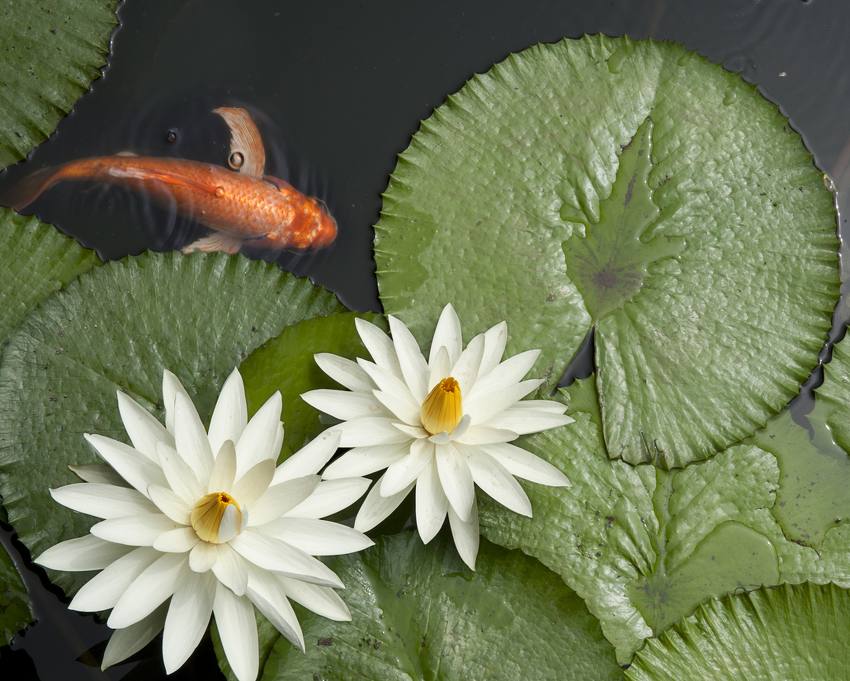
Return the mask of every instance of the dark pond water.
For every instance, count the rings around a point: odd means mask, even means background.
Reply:
[[[270,151],[268,171],[325,200],[340,224],[340,235],[333,248],[311,254],[284,253],[278,260],[283,268],[307,276],[336,291],[347,305],[356,310],[379,310],[371,251],[372,229],[380,208],[380,196],[396,158],[422,119],[470,77],[528,45],[597,32],[676,40],[758,84],[765,95],[779,104],[805,138],[820,166],[835,179],[842,214],[847,214],[850,177],[850,4],[836,0],[528,0],[517,2],[474,0],[402,3],[385,0],[295,3],[276,0],[128,0],[120,12],[121,21],[107,72],[48,141],[25,162],[0,175],[0,191],[33,170],[80,157],[129,150],[152,155],[170,155],[222,163],[227,153],[227,129],[209,110],[220,105],[246,105],[256,112]],[[5,526],[0,537],[23,568],[39,621],[0,653],[0,674],[5,680],[164,679],[158,650],[150,647],[130,662],[101,675],[96,665],[109,631],[90,617],[67,612],[64,601]],[[55,188],[31,207],[41,217],[110,258],[183,246],[204,232],[198,225],[150,206],[123,190],[68,185]],[[209,642],[205,644],[172,679],[220,678]],[[585,352],[570,369],[569,376],[584,375],[590,367]],[[835,338],[850,315],[843,300],[836,315]],[[805,413],[811,402],[805,391],[794,410]]]

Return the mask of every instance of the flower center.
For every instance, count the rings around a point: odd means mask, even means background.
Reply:
[[[445,432],[451,432],[460,422],[463,416],[462,407],[462,398],[460,386],[456,379],[450,376],[441,380],[430,392],[426,397],[422,405],[420,415],[422,426],[432,435]]]
[[[242,514],[239,504],[228,492],[213,492],[202,497],[194,506],[191,513],[191,524],[199,538],[204,541],[217,544],[229,541],[241,531],[242,525]]]

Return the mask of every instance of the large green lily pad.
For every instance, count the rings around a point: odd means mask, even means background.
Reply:
[[[421,340],[430,334],[442,305],[452,301],[470,334],[507,319],[510,332],[509,351],[543,348],[536,370],[553,388],[590,328],[595,328],[597,375],[605,444],[609,456],[673,467],[709,457],[753,433],[786,404],[815,365],[829,328],[839,286],[834,198],[800,138],[777,108],[739,77],[674,44],[598,36],[533,47],[476,76],[427,119],[399,160],[384,197],[382,217],[376,227],[376,255],[380,291],[385,309],[409,322]]]
[[[481,534],[500,545],[525,550],[556,572],[586,601],[591,612],[598,618],[608,639],[616,646],[621,663],[626,663],[645,638],[659,634],[695,609],[703,600],[743,589],[785,582],[834,581],[850,585],[850,523],[833,524],[814,546],[782,533],[788,516],[794,526],[814,527],[805,512],[809,504],[778,509],[777,500],[793,497],[798,492],[785,460],[765,447],[791,449],[799,432],[787,431],[777,437],[787,417],[781,416],[754,440],[730,448],[710,460],[668,472],[648,464],[634,466],[608,459],[605,449],[592,379],[572,385],[567,395],[575,425],[525,438],[522,445],[562,469],[574,485],[567,489],[526,485],[535,512],[532,520],[508,513],[493,503],[481,503]]]
[[[847,644],[847,632],[850,628],[850,593],[833,585],[820,586],[806,584],[760,590],[706,603],[694,614],[657,639],[650,640],[625,674],[632,681],[737,681],[744,679],[748,681],[805,681],[846,679],[850,665],[850,648]]]
[[[316,353],[331,353],[352,359],[366,355],[365,349],[356,331],[354,313],[342,313],[325,317],[306,320],[285,328],[282,333],[251,354],[240,367],[245,384],[249,413],[253,413],[277,390],[283,395],[283,419],[285,427],[285,439],[282,453],[286,456],[301,447],[327,427],[320,413],[305,403],[299,396],[309,390],[321,388],[340,388],[337,384],[319,369],[314,360]]]
[[[50,295],[59,290],[81,273],[88,270],[100,262],[95,253],[78,245],[75,241],[59,233],[54,227],[39,222],[36,218],[20,216],[10,210],[0,208],[0,269],[3,273],[0,279],[0,346],[5,340],[11,331],[21,323],[28,313]]]
[[[118,0],[5,0],[0,7],[0,169],[25,157],[30,150],[49,136],[63,116],[70,112],[76,100],[85,93],[106,62],[111,34],[117,22],[116,9]]]
[[[167,367],[183,380],[201,414],[209,416],[223,380],[250,352],[289,325],[308,318],[338,312],[342,308],[332,294],[267,264],[224,255],[149,254],[108,264],[88,272],[45,303],[10,337],[0,370],[0,489],[10,520],[34,556],[59,541],[86,533],[91,519],[63,508],[51,500],[47,489],[73,481],[67,464],[96,462],[96,455],[83,440],[82,433],[95,432],[126,441],[115,399],[116,389],[122,389],[153,411],[160,412],[162,371]],[[81,584],[78,576],[54,573],[55,581],[65,589]]]
[[[301,614],[307,654],[303,654],[280,636],[264,642],[270,647],[260,674],[261,681],[301,681],[308,678],[329,681],[418,681],[422,679],[516,681],[532,678],[565,681],[613,680],[623,678],[612,649],[580,599],[553,574],[534,560],[516,552],[506,552],[483,541],[475,574],[464,566],[445,537],[425,547],[413,531],[379,538],[375,548],[336,560],[334,567],[347,587],[341,594],[352,612],[352,622],[337,623],[309,614]]]

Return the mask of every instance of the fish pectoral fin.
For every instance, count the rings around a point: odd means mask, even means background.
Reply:
[[[222,252],[230,254],[237,254],[242,246],[243,240],[234,236],[218,232],[214,232],[193,242],[182,248],[182,252],[185,254],[196,252]]]
[[[212,111],[221,117],[228,126],[230,134],[230,146],[227,162],[230,168],[242,174],[262,179],[265,170],[266,156],[263,139],[257,126],[250,114],[244,108],[220,107]]]

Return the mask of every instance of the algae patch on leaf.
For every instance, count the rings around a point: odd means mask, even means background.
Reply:
[[[708,458],[755,432],[789,401],[816,364],[839,292],[835,203],[803,142],[777,108],[739,77],[674,44],[603,37],[588,37],[529,48],[475,77],[425,120],[392,174],[376,229],[376,259],[381,296],[386,312],[399,315],[422,338],[432,327],[443,304],[451,301],[474,333],[505,319],[511,331],[508,351],[543,348],[535,373],[554,387],[591,326],[595,328],[597,381],[605,445],[609,456],[671,468]]]

